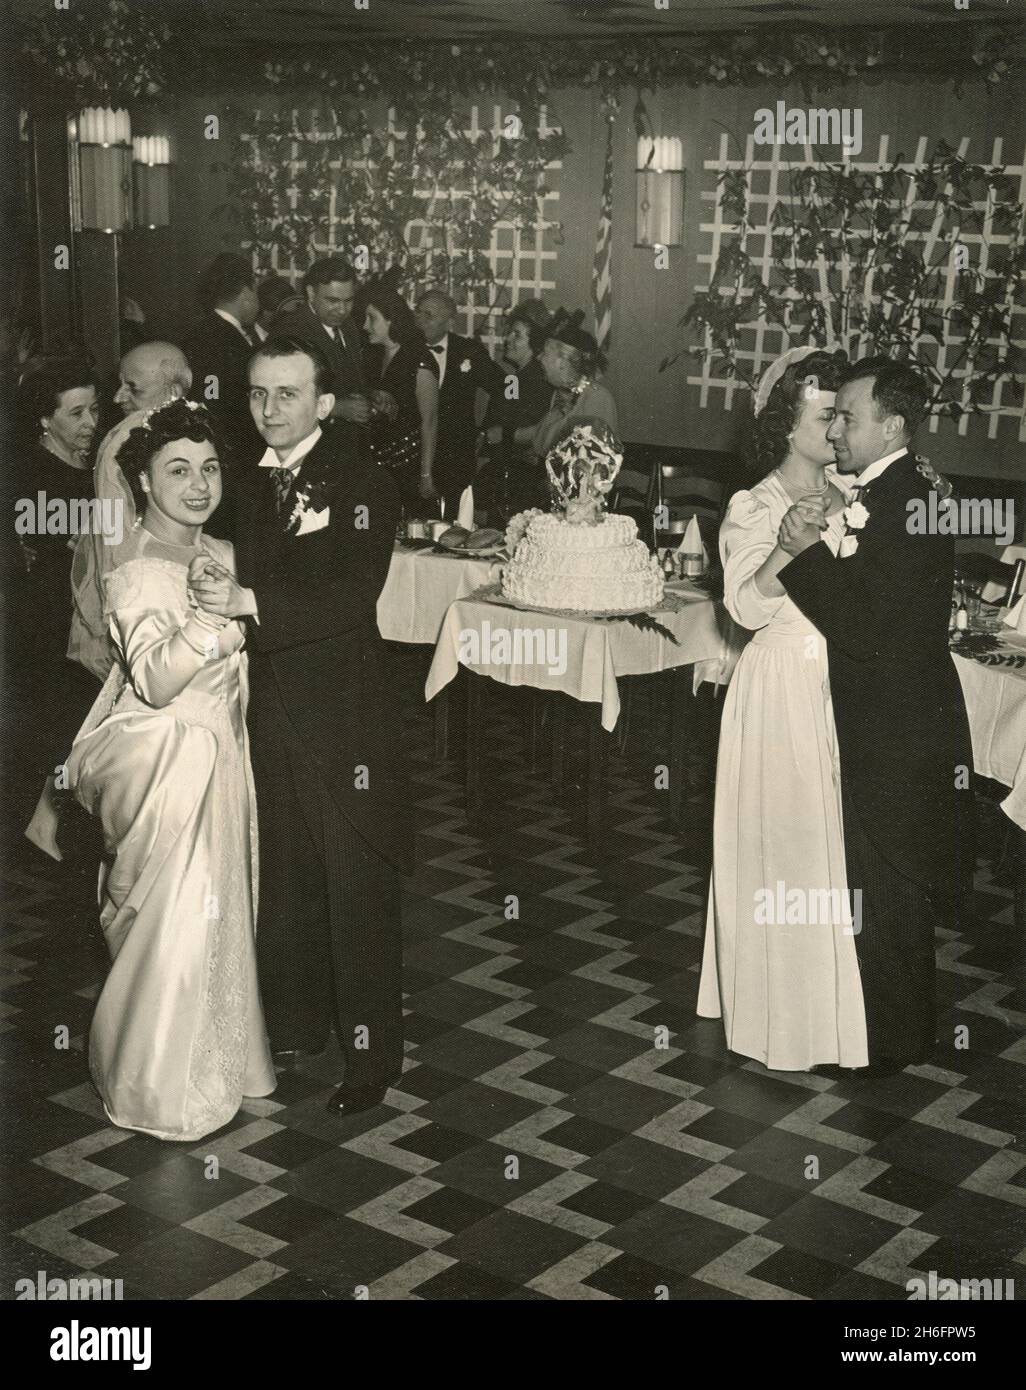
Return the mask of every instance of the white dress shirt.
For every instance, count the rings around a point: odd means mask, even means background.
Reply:
[[[293,447],[286,459],[280,460],[274,448],[269,446],[259,461],[259,466],[278,469],[288,469],[294,473],[298,471],[303,459],[314,447],[323,434],[319,423],[310,434]]]
[[[440,388],[444,380],[446,369],[449,334],[447,332],[437,344],[428,344],[428,349],[434,357],[439,369],[439,375],[438,384]]]
[[[856,488],[863,488],[882,474],[890,464],[908,451],[907,446],[902,446],[901,448],[875,461],[862,471],[850,485]]]
[[[221,308],[215,308],[214,312],[220,317],[234,327],[248,344],[254,346],[254,341],[250,334],[243,326],[239,320],[229,312]]]

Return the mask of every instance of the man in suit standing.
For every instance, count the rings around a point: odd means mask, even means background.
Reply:
[[[928,385],[911,366],[875,357],[853,365],[836,395],[835,418],[828,431],[840,469],[856,487],[856,500],[844,511],[848,529],[836,559],[803,514],[809,499],[789,510],[780,529],[780,545],[793,558],[778,574],[784,589],[826,639],[838,740],[849,891],[861,891],[861,912],[855,914],[855,939],[865,1002],[870,1075],[886,1075],[927,1059],[936,1039],[934,915],[959,918],[973,861],[970,841],[972,752],[961,686],[947,646],[954,567],[954,538],[951,534],[922,533],[916,518],[926,514],[931,487],[943,493],[947,484],[909,451],[912,435],[927,411]]]
[[[478,390],[484,392],[501,409],[505,378],[501,369],[478,340],[461,336],[452,332],[457,307],[449,295],[434,288],[422,296],[416,306],[415,319],[439,368],[438,432],[434,466],[430,475],[421,474],[420,493],[424,500],[437,495],[445,500],[445,516],[455,521],[463,489],[473,481],[477,467],[477,443],[481,428],[478,417]]]
[[[207,406],[231,452],[232,462],[250,465],[263,445],[249,412],[247,361],[260,341],[254,330],[259,308],[252,265],[243,257],[232,253],[222,253],[201,273],[197,293],[205,315],[186,337],[182,347],[193,373],[192,398]]]
[[[336,419],[363,426],[369,422],[372,410],[362,360],[362,343],[358,327],[352,315],[357,293],[357,276],[351,264],[341,257],[333,256],[314,262],[303,280],[306,303],[298,308],[286,309],[274,317],[272,334],[300,338],[315,347],[328,362],[335,401],[331,414]],[[388,408],[390,402],[375,400],[378,409]]]
[[[376,1106],[403,1070],[400,872],[408,866],[409,812],[400,751],[401,724],[375,608],[388,571],[401,502],[391,476],[366,460],[360,431],[341,426],[321,431],[335,404],[328,365],[317,350],[301,339],[271,335],[249,364],[252,412],[268,451],[241,491],[236,555],[238,579],[200,559],[189,576],[199,604],[213,612],[246,619],[250,688],[248,719],[259,816],[260,884],[257,943],[261,989],[271,1044],[280,1061],[325,1050],[333,1020],[346,1063],[343,1081],[328,1106],[348,1115]]]

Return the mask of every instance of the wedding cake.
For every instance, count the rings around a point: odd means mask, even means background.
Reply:
[[[605,497],[623,460],[614,443],[601,437],[591,425],[580,426],[546,458],[547,471],[563,507],[549,514],[535,509],[512,518],[505,537],[511,558],[502,571],[502,590],[507,597],[536,608],[592,612],[638,612],[658,604],[663,597],[664,579],[657,561],[638,537],[636,522],[628,516],[604,513]]]

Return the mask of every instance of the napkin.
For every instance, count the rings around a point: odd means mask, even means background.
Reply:
[[[696,516],[692,515],[689,521],[682,540],[678,548],[678,554],[701,554],[703,559],[703,568],[708,567],[708,555],[702,539],[700,530]]]
[[[1022,634],[1026,635],[1026,596],[1024,594],[1008,612],[1003,620],[1005,624]]]
[[[474,501],[472,485],[468,485],[463,491],[460,500],[456,524],[468,531],[472,532],[475,528],[474,521]]]

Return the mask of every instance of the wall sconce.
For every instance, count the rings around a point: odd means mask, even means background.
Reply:
[[[152,229],[169,226],[170,182],[170,142],[167,136],[136,136],[133,142],[134,164],[134,210],[136,226]]]
[[[680,246],[682,234],[683,181],[682,142],[677,137],[640,137],[637,148],[637,193],[636,246]]]
[[[125,110],[115,111],[109,108],[92,108],[82,111],[78,124],[81,228],[114,233],[132,226],[131,179],[132,147],[129,113]]]

